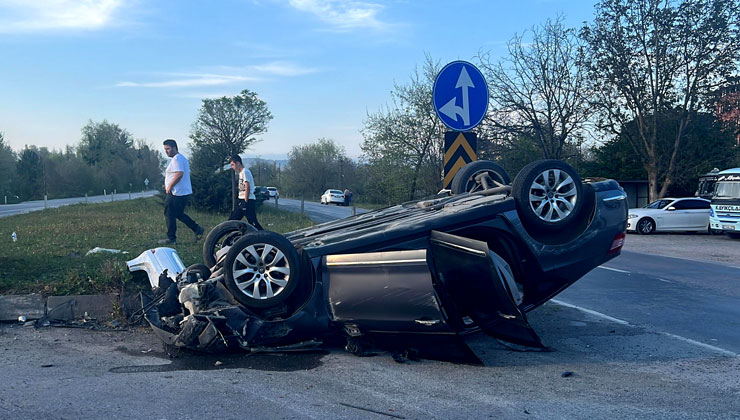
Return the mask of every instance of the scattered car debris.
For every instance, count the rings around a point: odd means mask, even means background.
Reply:
[[[573,376],[574,373],[571,371],[566,371],[561,374],[561,377],[569,377]]]
[[[123,251],[116,249],[112,249],[99,247],[95,247],[87,252],[85,255],[90,255],[92,254],[105,252],[110,253],[119,253],[128,254],[128,252],[127,251]]]
[[[245,222],[227,221],[213,228],[204,241],[203,263],[185,267],[173,249],[155,248],[126,263],[130,271],[146,270],[155,297],[142,302],[140,313],[165,345],[215,353],[239,347],[250,352],[310,350],[330,337],[345,337],[348,351],[359,355],[368,354],[366,348],[375,343],[392,342],[394,359],[404,361],[422,354],[409,349],[421,349],[424,342],[444,338],[466,348],[462,338],[478,330],[515,345],[546,349],[524,315],[549,300],[592,269],[620,254],[624,242],[627,219],[626,195],[614,180],[582,183],[573,167],[553,159],[528,164],[512,182],[504,169],[491,161],[477,161],[463,167],[452,181],[452,194],[406,203],[283,234],[256,230]]]
[[[18,317],[18,322],[25,323],[27,321],[27,317],[22,315]]]

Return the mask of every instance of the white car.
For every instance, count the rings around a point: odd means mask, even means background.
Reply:
[[[323,204],[327,205],[333,203],[339,205],[344,205],[344,195],[343,191],[334,189],[327,189],[323,194],[320,201],[322,205]]]
[[[271,199],[274,198],[278,198],[279,200],[279,192],[277,188],[275,187],[267,187],[267,190]]]
[[[665,198],[657,200],[642,208],[629,209],[627,230],[643,234],[648,234],[656,232],[681,231],[708,231],[710,201],[705,199],[692,197],[690,198]]]

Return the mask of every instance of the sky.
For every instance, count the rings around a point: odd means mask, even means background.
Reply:
[[[232,96],[248,88],[266,102],[274,118],[245,154],[270,159],[283,159],[293,146],[316,142],[320,138],[328,138],[343,146],[349,157],[360,157],[364,119],[390,102],[394,83],[406,84],[417,67],[422,67],[426,54],[443,64],[455,60],[473,61],[481,51],[496,59],[506,54],[506,42],[516,34],[561,15],[568,26],[578,27],[593,18],[594,1],[512,0],[222,0],[218,1],[152,0],[0,0],[0,130],[13,151],[31,145],[59,150],[79,142],[82,127],[90,121],[115,123],[157,148],[165,138],[175,138],[187,156],[190,130],[204,98]]]

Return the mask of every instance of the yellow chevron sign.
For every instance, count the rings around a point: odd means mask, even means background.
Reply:
[[[449,188],[453,178],[460,168],[466,164],[477,160],[476,147],[477,149],[477,138],[474,132],[445,132],[445,139],[444,170],[443,184],[443,188]]]

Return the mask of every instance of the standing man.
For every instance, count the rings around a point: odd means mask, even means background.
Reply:
[[[177,226],[175,221],[179,219],[182,222],[194,232],[196,243],[202,236],[205,230],[192,219],[183,212],[188,203],[192,190],[188,160],[181,154],[179,154],[176,141],[172,139],[168,139],[163,142],[165,152],[168,157],[172,158],[166,169],[165,178],[165,189],[166,195],[164,205],[164,212],[167,228],[167,238],[159,241],[160,244],[175,244]]]
[[[255,188],[253,176],[250,170],[244,167],[241,157],[237,154],[230,157],[230,166],[238,175],[238,200],[237,207],[230,216],[229,220],[239,220],[246,216],[248,222],[259,230],[264,230],[257,220],[256,211],[256,199],[254,193]]]

